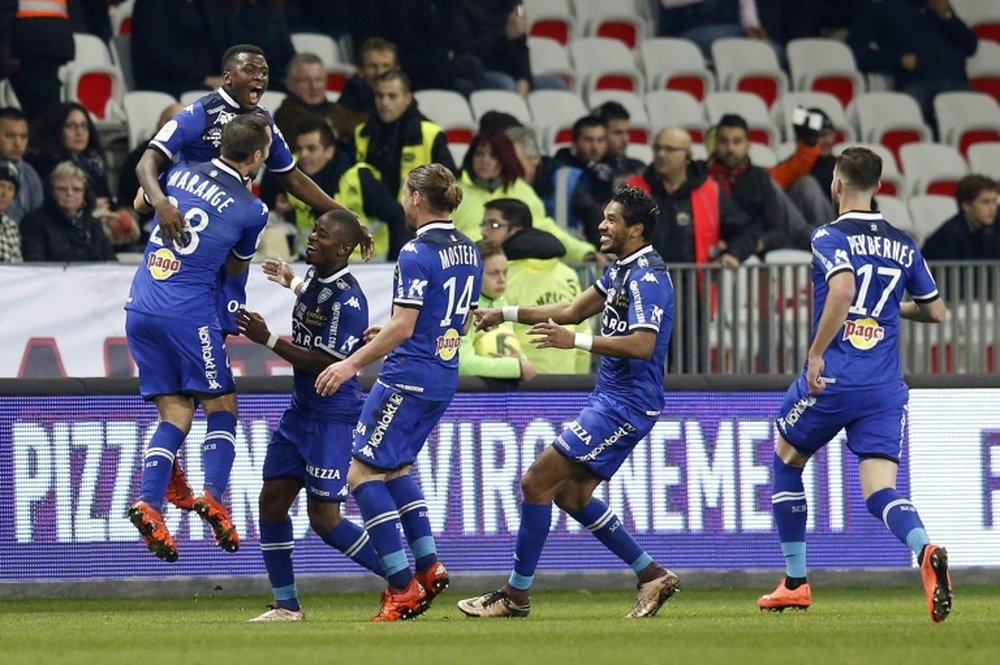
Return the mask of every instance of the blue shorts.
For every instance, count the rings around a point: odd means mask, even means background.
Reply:
[[[642,410],[630,408],[611,397],[596,393],[589,396],[587,405],[576,418],[557,438],[553,445],[555,449],[569,459],[586,467],[594,474],[606,480],[611,478],[641,439],[651,430],[658,418],[646,416]]]
[[[304,484],[309,500],[344,502],[348,494],[347,473],[351,458],[351,444],[354,425],[325,418],[314,418],[295,408],[289,408],[284,413],[268,445],[263,467],[263,477],[264,481],[285,478],[295,478]]]
[[[139,371],[140,394],[147,400],[159,395],[184,394],[196,396],[216,396],[235,392],[235,385],[218,321],[202,322],[173,319],[131,310],[126,311],[126,335],[130,351]]]
[[[860,458],[883,458],[898,462],[901,454],[908,410],[908,387],[902,382],[895,386],[873,386],[852,390],[837,390],[829,387],[819,394],[810,394],[803,375],[788,388],[776,422],[777,428],[786,441],[804,454],[812,455],[824,446],[842,429],[846,429],[848,448]]]
[[[366,400],[354,434],[353,457],[369,466],[386,471],[393,471],[413,462],[451,401],[426,400],[376,381]]]

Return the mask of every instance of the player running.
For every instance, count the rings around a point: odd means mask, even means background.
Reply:
[[[402,203],[407,223],[417,236],[401,249],[394,278],[392,319],[384,326],[366,331],[367,343],[358,352],[320,372],[315,385],[322,396],[334,393],[368,363],[389,354],[366,401],[354,435],[353,457],[348,474],[349,485],[365,521],[365,526],[384,566],[388,587],[382,596],[380,611],[371,621],[407,620],[424,612],[433,598],[450,584],[446,569],[438,560],[423,493],[410,474],[411,465],[455,394],[458,381],[458,353],[462,336],[467,332],[480,296],[483,264],[477,247],[456,229],[449,216],[461,201],[462,193],[451,172],[439,163],[418,167],[409,173],[404,186]],[[399,533],[401,524],[415,561],[416,574],[410,570]]]
[[[222,157],[203,163],[176,165],[165,177],[166,192],[184,212],[184,242],[176,245],[164,238],[158,225],[154,226],[143,260],[134,277],[126,305],[126,333],[130,351],[138,367],[141,395],[156,404],[160,422],[146,450],[139,499],[127,513],[154,555],[169,562],[179,558],[175,543],[162,518],[162,504],[176,453],[190,429],[196,405],[200,401],[207,418],[207,431],[202,449],[205,483],[203,492],[192,502],[194,510],[211,525],[219,545],[231,553],[239,548],[239,538],[221,498],[227,486],[233,461],[237,410],[234,385],[215,303],[217,276],[222,267],[231,275],[245,274],[267,220],[268,208],[245,187],[245,180],[255,176],[267,158],[272,141],[270,126],[261,115],[249,114],[233,119],[222,131]],[[142,208],[141,189],[135,207]]]
[[[240,332],[254,342],[265,345],[294,366],[293,397],[268,445],[263,468],[264,483],[259,497],[261,550],[274,595],[274,605],[252,622],[295,621],[305,618],[298,600],[292,561],[294,538],[288,511],[301,489],[306,488],[309,523],[323,541],[379,576],[383,574],[382,565],[364,529],[342,517],[340,507],[348,496],[347,473],[351,455],[352,434],[364,400],[357,378],[351,378],[332,397],[319,397],[314,386],[316,375],[334,361],[345,358],[358,349],[368,324],[368,304],[359,284],[348,268],[348,259],[363,235],[355,214],[341,210],[324,213],[317,220],[306,247],[306,262],[312,265],[303,281],[284,261],[266,260],[262,266],[269,279],[289,288],[297,296],[292,319],[292,342],[285,342],[269,331],[261,315],[243,309],[236,315]]]
[[[947,312],[932,275],[914,241],[871,210],[872,198],[880,185],[882,159],[869,150],[852,146],[837,157],[831,188],[832,201],[840,216],[812,234],[814,309],[813,339],[802,374],[788,390],[776,422],[779,434],[774,461],[772,507],[786,564],[786,575],[773,592],[758,599],[759,608],[776,611],[788,608],[807,609],[811,604],[811,589],[806,578],[806,542],[807,505],[802,476],[805,463],[841,430],[846,429],[848,447],[859,459],[860,484],[868,510],[917,556],[932,621],[945,621],[952,608],[952,588],[945,549],[930,542],[914,505],[896,491],[897,471],[907,424],[908,390],[899,364],[898,331],[900,318],[926,322],[942,322]],[[911,294],[913,302],[901,302],[904,290]]]
[[[601,278],[572,302],[530,307],[513,306],[477,312],[477,328],[486,329],[506,320],[534,325],[528,334],[541,336],[532,342],[540,348],[583,349],[602,356],[593,392],[582,412],[532,464],[521,481],[523,497],[513,570],[507,583],[498,590],[457,602],[460,610],[470,617],[526,617],[530,611],[530,590],[537,564],[549,532],[553,503],[583,525],[638,575],[637,600],[628,617],[653,617],[679,587],[679,578],[645,553],[610,508],[592,494],[600,482],[609,480],[657,421],[664,405],[663,378],[674,313],[674,291],[666,264],[648,243],[655,226],[655,204],[647,194],[631,186],[615,190],[600,225],[601,251],[618,257]],[[580,323],[601,312],[601,336],[570,332],[561,326]]]

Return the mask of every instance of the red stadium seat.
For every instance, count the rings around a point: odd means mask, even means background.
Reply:
[[[1000,23],[987,23],[973,26],[972,29],[979,39],[1000,43]]]

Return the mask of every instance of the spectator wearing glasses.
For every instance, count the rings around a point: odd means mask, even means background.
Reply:
[[[73,162],[67,161],[55,166],[50,175],[48,192],[43,207],[27,215],[21,222],[22,252],[25,261],[70,262],[115,260],[115,254],[100,222],[93,215],[94,198],[88,187],[88,181],[85,171]]]
[[[299,127],[306,123],[325,123],[331,128],[338,140],[343,140],[352,135],[354,127],[367,119],[366,114],[353,111],[339,103],[329,101],[326,96],[326,70],[321,59],[313,53],[299,53],[289,61],[285,83],[288,94],[274,114],[274,121],[291,147],[295,145]]]

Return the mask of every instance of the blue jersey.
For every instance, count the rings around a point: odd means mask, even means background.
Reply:
[[[674,313],[674,289],[665,261],[648,245],[628,256],[614,262],[594,286],[605,298],[600,334],[606,337],[625,336],[635,331],[646,330],[657,335],[653,354],[649,360],[620,358],[608,356],[601,356],[594,392],[613,396],[653,417],[658,417],[664,404],[663,385],[666,356],[668,350]]]
[[[182,248],[165,246],[154,216],[154,227],[141,264],[133,280],[125,309],[157,314],[164,317],[190,320],[217,321],[216,291],[219,272],[231,253],[241,259],[247,260],[253,257],[268,215],[268,208],[246,188],[239,173],[217,158],[209,162],[198,164],[179,164],[171,169],[165,179],[165,193],[174,199],[188,225],[185,232],[189,242]]]
[[[458,352],[466,322],[479,301],[482,281],[482,261],[478,250],[470,240],[456,229],[453,222],[432,222],[419,228],[416,237],[401,248],[394,276],[394,306],[420,309],[412,336],[393,351],[386,360],[379,378],[385,384],[430,400],[450,400],[458,386]]]
[[[823,356],[825,367],[823,375],[830,379],[828,389],[877,384],[898,385],[902,379],[898,346],[899,312],[904,289],[918,302],[929,302],[939,297],[936,284],[916,244],[908,235],[892,226],[877,212],[847,212],[833,222],[818,229],[812,234],[814,306],[813,335],[818,325],[829,289],[828,280],[837,273],[851,271],[855,276],[856,295],[842,329],[834,338]]]
[[[157,132],[149,144],[168,158],[181,162],[205,162],[220,156],[223,127],[236,116],[245,113],[256,113],[264,116],[270,124],[273,139],[269,155],[265,163],[271,172],[280,173],[288,172],[295,167],[289,147],[268,111],[260,107],[245,112],[221,87],[215,91],[199,99],[179,112]]]
[[[361,346],[364,332],[368,325],[368,303],[355,277],[345,269],[323,279],[314,275],[314,268],[307,273],[305,285],[295,304],[292,321],[292,343],[299,348],[320,350],[338,360],[344,359]],[[316,374],[295,368],[292,405],[313,417],[356,424],[363,402],[363,395],[356,376],[347,381],[330,397],[320,397],[315,390]]]

